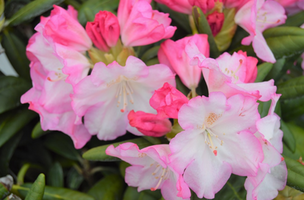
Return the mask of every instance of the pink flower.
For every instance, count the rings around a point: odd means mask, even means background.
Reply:
[[[152,10],[150,3],[150,1],[144,0],[135,1],[131,0],[122,0],[119,5],[118,12],[118,19],[120,26],[122,43],[126,46],[140,46],[154,43],[162,39],[166,39],[172,37],[177,27],[170,26],[171,20],[168,14],[161,13],[155,10]]]
[[[218,3],[223,1],[221,0],[189,0],[187,1],[191,4],[190,5],[194,6],[198,6],[202,11],[202,12],[206,14],[207,13],[213,9],[215,5],[215,3]]]
[[[207,16],[207,20],[212,32],[213,36],[216,36],[220,31],[224,22],[225,17],[224,14],[225,13],[220,13],[216,11],[215,11]]]
[[[129,122],[131,126],[137,128],[137,130],[147,136],[158,137],[160,137],[170,132],[172,127],[171,122],[167,119],[151,113],[147,113],[140,111],[134,112],[133,110],[129,112],[128,117]]]
[[[225,8],[236,8],[238,10],[240,8],[250,0],[223,0]]]
[[[178,173],[184,172],[184,179],[186,183],[197,195],[200,198],[214,198],[214,194],[222,188],[232,173],[242,176],[256,176],[258,165],[263,159],[263,154],[261,146],[258,140],[253,134],[256,130],[255,124],[259,117],[256,100],[250,97],[245,97],[242,95],[235,95],[227,99],[223,93],[217,92],[211,92],[208,97],[196,97],[192,99],[186,104],[181,107],[178,117],[180,126],[185,130],[174,137],[170,142],[170,148],[172,152],[170,159],[172,167]]]
[[[190,89],[196,88],[200,80],[201,74],[201,69],[196,66],[190,65],[190,57],[186,53],[185,48],[191,43],[196,44],[200,53],[209,58],[209,45],[206,34],[195,34],[195,35],[183,38],[177,41],[167,40],[161,44],[158,54],[159,62],[165,64],[170,67],[172,71],[177,73],[181,80],[184,84],[186,86]]]
[[[290,6],[295,3],[299,1],[300,0],[274,0],[277,2],[283,6],[283,7],[287,7]]]
[[[130,143],[124,143],[115,148],[113,145],[109,146],[106,150],[106,154],[117,157],[133,165],[127,168],[126,169],[125,180],[128,185],[134,187],[138,187],[139,192],[143,190],[151,189],[153,191],[157,189],[161,189],[162,196],[167,200],[178,200],[187,199],[189,200],[191,193],[188,186],[183,180],[182,176],[173,170],[169,164],[169,158],[170,150],[168,145],[158,145],[150,146],[140,150],[136,144]]]
[[[166,82],[163,86],[163,87],[156,90],[150,100],[150,104],[153,108],[157,110],[158,115],[170,118],[174,118],[177,119],[178,117],[178,113],[181,106],[188,102],[188,101],[187,97],[174,87],[170,85],[170,84]]]
[[[112,13],[108,11],[98,11],[100,12],[95,15],[95,18],[93,22],[88,22],[86,25],[86,30],[89,36],[92,40],[95,46],[101,50],[105,52],[108,52],[111,47],[115,46],[119,38],[120,33],[120,29],[118,21],[116,16]]]
[[[82,26],[81,26],[77,20],[77,12],[72,6],[68,6],[68,10],[64,10],[64,9],[58,6],[54,5],[54,9],[51,11],[51,15],[48,17],[41,17],[41,21],[35,28],[35,30],[43,34],[44,37],[48,40],[52,40],[56,43],[69,47],[75,50],[80,52],[84,52],[92,47],[92,43],[86,32]]]
[[[81,122],[81,119],[77,117],[72,108],[70,94],[73,92],[72,85],[66,82],[68,76],[63,72],[63,68],[72,69],[80,68],[75,74],[68,77],[72,78],[75,82],[84,77],[80,74],[86,75],[89,69],[89,63],[82,54],[62,45],[53,43],[52,41],[47,41],[39,31],[30,38],[27,48],[27,56],[31,61],[30,68],[31,76],[33,83],[33,87],[21,97],[21,102],[30,104],[29,109],[33,110],[40,115],[41,124],[42,130],[56,130],[61,131],[69,135],[72,139],[76,148],[82,148],[91,137],[87,130]],[[76,66],[72,63],[78,63]],[[64,64],[68,64],[65,67]]]
[[[166,5],[166,6],[175,11],[178,12],[190,15],[192,14],[192,6],[189,2],[188,0],[156,0],[156,2]]]
[[[262,34],[263,31],[269,28],[277,26],[281,24],[285,23],[286,17],[284,8],[278,3],[274,1],[254,0],[247,3],[236,13],[235,18],[235,22],[248,32],[251,35],[243,39],[242,42],[243,45],[249,45],[252,41],[252,45],[257,56],[263,60],[269,62],[273,63],[276,61],[274,56],[267,44],[265,39]]]
[[[129,125],[128,114],[130,110],[141,111],[148,113],[155,113],[155,111],[149,104],[149,100],[156,89],[160,87],[166,82],[168,82],[174,85],[175,83],[175,76],[167,66],[160,64],[147,67],[140,59],[130,56],[127,60],[125,66],[121,66],[116,62],[111,63],[107,67],[104,63],[100,62],[95,65],[91,74],[78,83],[74,88],[75,94],[72,95],[73,100],[72,104],[75,111],[79,117],[84,116],[85,125],[90,133],[97,136],[100,140],[112,140],[126,133],[126,130],[138,135],[143,135],[137,129]]]

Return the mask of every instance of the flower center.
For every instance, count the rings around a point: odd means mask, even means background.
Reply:
[[[51,79],[51,77],[47,77],[47,81],[48,80],[52,82],[56,82],[61,80],[65,80],[67,76],[68,75],[66,75],[62,73],[57,71],[57,72],[54,73],[55,77],[54,75]],[[61,70],[59,67],[58,70]]]
[[[279,19],[275,21],[267,20],[267,14],[269,14],[265,11],[261,13],[261,12],[259,9],[257,12],[257,22],[259,22],[263,24],[276,24],[280,23],[281,20]],[[265,25],[262,25],[262,29],[264,26]],[[270,13],[269,13],[270,15],[272,14]]]
[[[238,65],[237,69],[233,70],[229,70],[228,68],[224,68],[226,69],[222,72],[229,76],[233,78],[233,83],[236,83],[239,79],[239,78],[236,74],[239,70],[240,69],[243,62],[243,61],[241,58],[239,61],[239,67]]]
[[[168,179],[170,175],[170,171],[168,167],[165,168],[160,165],[161,164],[155,163],[153,163],[149,166],[152,167],[154,166],[155,168],[154,173],[153,171],[152,176],[156,179],[158,179],[157,185],[156,186],[151,188],[151,191],[154,191],[158,189],[162,182]]]

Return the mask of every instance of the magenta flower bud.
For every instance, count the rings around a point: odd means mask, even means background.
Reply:
[[[111,47],[115,46],[119,38],[120,33],[120,29],[118,21],[116,16],[112,13],[108,11],[101,11],[95,15],[95,18],[93,22],[88,22],[86,26],[86,29],[87,33],[93,42],[96,47],[103,51],[108,52]]]

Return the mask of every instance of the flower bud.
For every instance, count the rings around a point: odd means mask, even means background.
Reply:
[[[128,115],[129,122],[131,126],[137,128],[137,130],[147,136],[158,137],[160,137],[166,134],[171,131],[171,126],[172,128],[171,122],[167,119],[151,113],[147,113],[140,111],[134,112],[132,109]]]
[[[215,11],[207,16],[207,20],[212,32],[213,36],[216,36],[220,31],[223,25],[225,16],[224,17],[224,13],[220,13],[216,11]]]
[[[95,15],[95,18],[93,22],[88,22],[86,26],[86,31],[96,47],[103,51],[108,52],[111,47],[115,46],[119,38],[120,33],[120,29],[118,21],[116,16],[112,13],[108,11],[101,11]]]

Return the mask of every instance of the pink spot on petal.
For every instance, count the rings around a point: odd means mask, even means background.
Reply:
[[[281,161],[284,161],[284,157],[281,157]]]
[[[119,110],[123,113],[125,110],[123,109]]]
[[[149,190],[154,191],[156,190],[156,188],[152,188]]]
[[[217,150],[214,150],[213,152],[216,157],[217,155]]]

